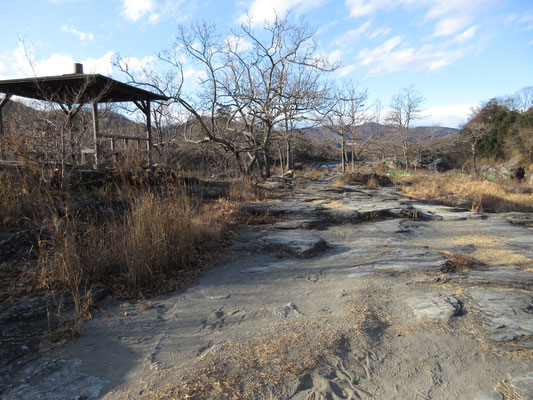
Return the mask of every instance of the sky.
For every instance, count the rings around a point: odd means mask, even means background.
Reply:
[[[222,34],[229,35],[249,16],[257,29],[276,15],[288,14],[291,19],[303,18],[317,29],[315,37],[319,44],[319,52],[342,66],[329,77],[338,82],[348,79],[359,82],[360,87],[367,88],[371,99],[380,100],[385,110],[393,95],[412,84],[425,98],[423,118],[418,124],[457,127],[466,121],[474,108],[494,97],[511,95],[521,88],[533,85],[533,0],[210,0],[1,0],[0,79],[72,73],[74,61],[83,63],[86,74],[95,72],[121,78],[113,63],[117,56],[128,57],[134,66],[153,61],[155,54],[171,47],[179,25],[206,21],[215,24]],[[188,79],[195,80],[196,66],[185,65]]]

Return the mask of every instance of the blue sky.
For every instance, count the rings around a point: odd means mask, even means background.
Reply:
[[[40,75],[55,75],[72,72],[72,62],[84,62],[86,72],[97,72],[121,78],[112,67],[112,60],[119,54],[139,64],[149,62],[154,54],[172,46],[178,25],[201,21],[214,22],[224,35],[238,27],[247,13],[260,28],[264,21],[273,18],[275,8],[279,15],[290,11],[292,18],[303,17],[318,29],[316,37],[320,45],[320,52],[343,65],[332,78],[336,80],[353,79],[368,89],[371,99],[380,99],[385,108],[394,94],[404,87],[414,85],[426,98],[423,124],[437,124],[454,127],[465,121],[472,108],[493,97],[512,94],[523,87],[533,85],[533,0],[195,0],[2,0],[2,21],[0,49],[0,79]],[[29,66],[21,40],[33,60],[33,71]],[[195,67],[186,65],[192,80]]]

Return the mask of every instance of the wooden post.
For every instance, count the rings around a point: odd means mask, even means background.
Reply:
[[[145,114],[146,120],[146,128],[147,126],[146,132],[148,159],[149,166],[152,166],[152,129],[151,124],[150,99],[145,101],[134,101],[134,104]]]
[[[2,139],[4,134],[4,130],[3,119],[2,109],[8,102],[11,97],[11,94],[6,94],[2,100],[0,100],[0,158],[3,158],[3,154],[4,150],[2,144]]]
[[[150,168],[152,165],[152,135],[151,118],[150,103],[149,99],[146,103],[145,109],[144,111],[146,116],[147,132],[146,131],[147,137],[147,145],[148,157],[148,161]]]
[[[96,102],[92,102],[92,106],[93,128],[93,134],[94,144],[95,154],[94,152],[96,166],[99,166],[100,161],[100,153],[99,132],[98,109],[98,103]]]

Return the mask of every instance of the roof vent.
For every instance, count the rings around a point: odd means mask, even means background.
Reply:
[[[74,74],[83,74],[83,64],[79,63],[74,63]]]

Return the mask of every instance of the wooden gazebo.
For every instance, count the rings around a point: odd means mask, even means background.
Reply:
[[[99,74],[84,74],[82,64],[75,64],[75,70],[73,74],[6,80],[0,80],[0,93],[6,93],[0,101],[0,135],[3,135],[3,126],[2,109],[12,96],[18,96],[57,103],[71,119],[81,107],[81,105],[92,104],[92,123],[94,143],[94,148],[84,152],[94,153],[95,161],[97,166],[101,160],[100,138],[104,137],[112,139],[141,140],[138,137],[108,134],[102,135],[99,130],[98,103],[123,102],[132,102],[142,111],[146,119],[146,138],[149,164],[152,165],[151,101],[168,100],[168,97],[135,87]]]

